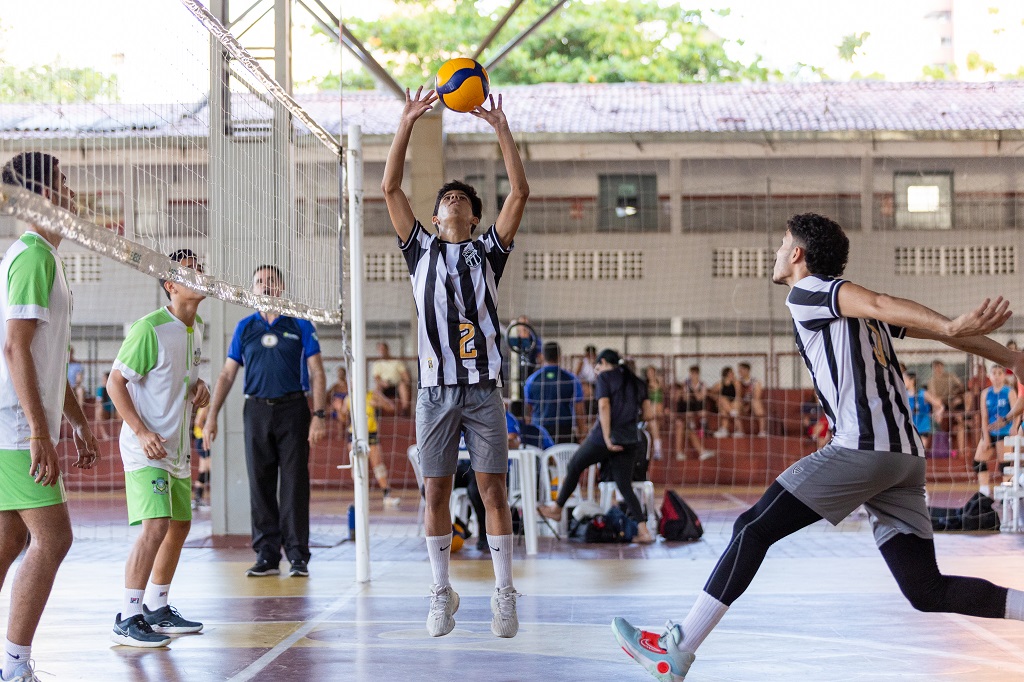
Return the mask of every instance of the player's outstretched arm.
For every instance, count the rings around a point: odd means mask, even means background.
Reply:
[[[399,237],[403,243],[407,241],[413,229],[415,218],[410,202],[401,188],[407,151],[414,124],[419,118],[430,110],[437,98],[436,94],[432,89],[423,95],[421,86],[413,96],[407,88],[405,103],[400,121],[387,158],[382,183],[382,190],[392,223]]]
[[[496,103],[493,95],[489,96],[490,109],[479,106],[469,113],[484,120],[495,129],[502,154],[510,186],[510,190],[496,221],[496,230],[503,247],[507,248],[512,242],[519,228],[530,191],[521,157],[509,127],[502,106],[502,97],[499,93]]]
[[[911,330],[925,333],[939,340],[985,335],[1001,327],[1012,315],[1007,302],[1001,296],[994,301],[987,299],[977,308],[952,320],[933,310],[914,301],[875,292],[847,281],[840,287],[837,298],[839,313],[845,317],[874,319]]]

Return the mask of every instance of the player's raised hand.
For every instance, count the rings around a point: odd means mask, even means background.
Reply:
[[[498,94],[496,102],[493,94],[488,96],[488,100],[490,105],[490,109],[485,108],[483,105],[478,106],[468,113],[484,120],[494,128],[503,123],[507,125],[507,121],[502,106],[502,95]]]
[[[413,123],[430,110],[439,97],[434,90],[429,90],[424,96],[422,85],[416,92],[414,96],[408,87],[405,92],[405,104],[402,115],[402,120],[409,123]]]
[[[954,338],[984,335],[996,330],[1006,323],[1013,314],[1009,309],[1009,302],[1000,296],[994,302],[987,298],[974,310],[963,314],[953,320],[949,324],[947,335]]]

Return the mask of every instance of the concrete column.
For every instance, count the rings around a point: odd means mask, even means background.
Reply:
[[[683,230],[682,209],[682,199],[681,195],[683,191],[682,170],[682,158],[671,158],[669,161],[669,177],[668,175],[670,198],[670,209],[671,215],[670,230],[671,234],[677,235],[681,234]]]
[[[415,216],[426,226],[431,227],[430,219],[432,215],[437,191],[446,181],[443,138],[442,117],[439,109],[422,116],[416,124],[410,141],[406,173],[410,183],[410,200]]]
[[[438,189],[450,178],[446,178],[442,118],[441,109],[435,109],[418,120],[413,130],[407,157],[406,177],[410,180],[408,193],[414,214],[429,230],[435,231],[430,220],[432,215]],[[413,301],[410,310],[410,338],[412,342],[411,354],[418,354],[418,340],[416,332],[416,310]]]
[[[868,233],[873,230],[873,201],[874,185],[873,168],[874,160],[871,155],[866,155],[861,158],[861,207],[862,223],[861,228],[863,232]]]
[[[219,436],[212,449],[211,466],[211,508],[212,530],[215,535],[233,534],[247,535],[251,533],[247,469],[244,447],[242,413],[242,370],[236,378],[236,385],[221,410]],[[231,168],[230,149],[225,123],[229,104],[227,100],[227,58],[218,42],[211,40],[211,77],[209,158],[208,181],[209,259],[214,272],[226,272],[232,236],[228,229],[228,196],[237,172]],[[200,309],[208,330],[207,356],[211,363],[212,390],[224,361],[235,325],[248,311],[216,299],[207,299]],[[213,0],[209,9],[224,23],[228,20],[228,0]]]

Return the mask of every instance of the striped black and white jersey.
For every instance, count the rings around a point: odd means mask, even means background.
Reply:
[[[912,421],[906,390],[892,342],[892,337],[903,338],[906,329],[875,320],[843,317],[838,305],[838,291],[846,281],[812,274],[794,285],[786,301],[792,315],[797,346],[812,376],[814,386],[834,433],[832,443],[852,449],[898,452],[924,456],[924,447]]]
[[[513,246],[503,247],[493,225],[484,234],[468,242],[448,243],[427,232],[417,220],[407,241],[400,244],[409,268],[418,315],[419,385],[423,387],[474,384],[491,379],[502,385],[501,329],[497,312],[497,286]]]

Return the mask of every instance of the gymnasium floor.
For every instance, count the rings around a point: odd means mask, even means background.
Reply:
[[[204,633],[176,638],[169,649],[144,650],[113,646],[107,635],[115,612],[120,609],[123,563],[132,537],[117,526],[96,525],[103,505],[92,499],[75,498],[72,514],[94,510],[65,562],[35,643],[34,655],[43,680],[121,680],[167,682],[202,680],[456,680],[460,682],[542,680],[650,680],[617,646],[608,627],[613,615],[622,615],[642,625],[659,626],[668,618],[682,618],[725,545],[732,520],[760,491],[717,492],[710,497],[683,490],[706,521],[705,539],[690,545],[587,545],[542,536],[540,555],[527,560],[521,543],[515,549],[521,630],[514,640],[495,639],[489,631],[489,598],[493,585],[490,559],[468,544],[453,560],[452,579],[462,598],[455,631],[444,638],[430,639],[424,629],[430,573],[411,500],[399,511],[375,515],[372,527],[372,583],[354,584],[354,544],[338,541],[343,530],[325,525],[335,507],[347,508],[347,501],[318,496],[314,514],[320,514],[314,540],[325,547],[315,548],[308,579],[281,577],[247,578],[242,574],[254,557],[245,547],[213,547],[205,514],[199,513],[172,589],[172,603],[188,617],[206,622]],[[1024,680],[1024,623],[916,613],[903,600],[876,551],[866,519],[855,515],[835,530],[821,523],[775,545],[749,592],[739,600],[701,650],[687,682],[773,679],[787,681],[960,680],[974,682]],[[1005,534],[939,534],[937,541],[941,568],[1024,588],[1024,536]],[[11,580],[0,595],[0,622],[6,618]]]

